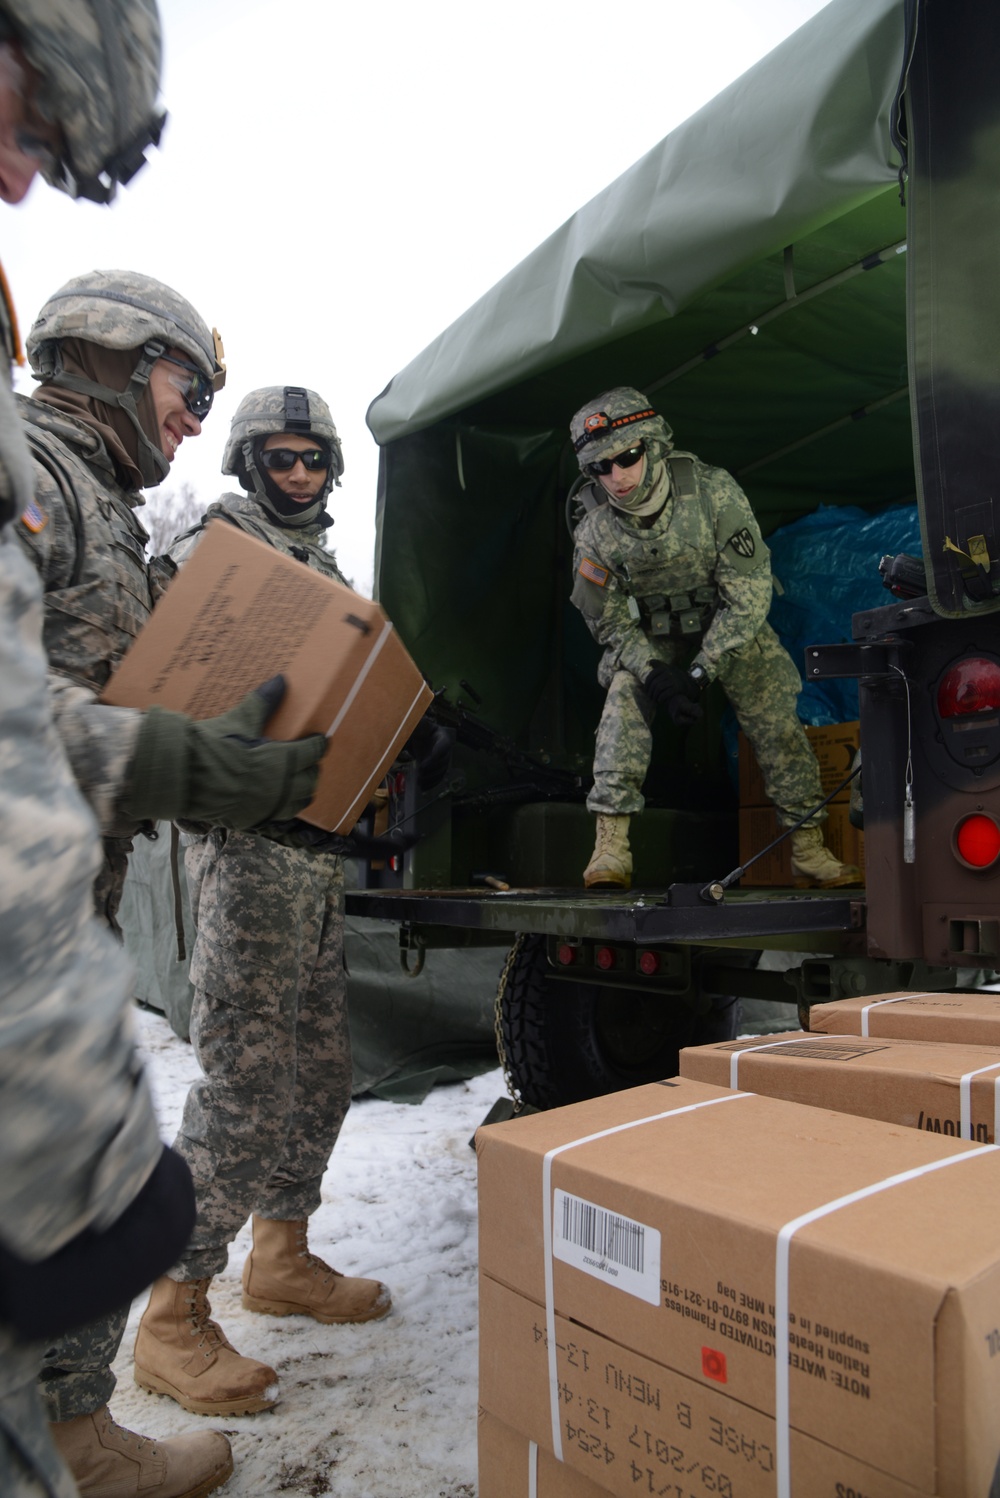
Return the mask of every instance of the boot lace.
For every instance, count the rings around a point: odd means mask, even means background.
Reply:
[[[315,1276],[321,1276],[325,1284],[329,1279],[343,1278],[342,1274],[327,1264],[310,1250],[308,1244],[306,1224],[300,1224],[296,1231],[296,1251],[298,1256],[305,1259]]]
[[[206,1291],[208,1280],[195,1282],[191,1292],[186,1296],[185,1303],[189,1309],[189,1315],[191,1336],[199,1336],[198,1348],[204,1351],[206,1356],[219,1349],[230,1346],[220,1326],[211,1319],[211,1307]]]

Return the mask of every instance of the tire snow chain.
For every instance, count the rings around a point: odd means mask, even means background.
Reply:
[[[519,956],[525,940],[525,933],[518,933],[508,952],[500,976],[494,1006],[494,1025],[496,1046],[508,1094],[513,1099],[515,1116],[520,1110],[524,1102],[512,1078],[503,1037],[502,1014],[503,997],[510,973]]]

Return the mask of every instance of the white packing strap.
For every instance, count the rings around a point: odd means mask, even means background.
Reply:
[[[553,1276],[552,1167],[555,1158],[571,1149],[667,1118],[696,1111],[702,1108],[755,1096],[749,1093],[727,1093],[720,1096],[623,1123],[568,1142],[547,1152],[543,1161],[543,1239],[548,1367],[553,1451],[559,1461],[563,1460],[558,1382]]]
[[[528,1459],[528,1498],[537,1498],[538,1460],[538,1445],[530,1440]]]
[[[930,996],[925,993],[911,993],[891,998],[877,1000],[866,1006],[861,1010],[861,1033],[863,1037],[869,1037],[869,1015],[872,1010],[885,1005],[896,1004]]]
[[[838,1035],[834,1036],[820,1035],[811,1033],[793,1040],[787,1039],[780,1041],[764,1042],[735,1051],[731,1054],[729,1086],[737,1089],[739,1064],[741,1057],[757,1051],[776,1050],[803,1044],[810,1041],[819,1043],[832,1040],[842,1041],[845,1037]]]
[[[417,704],[424,689],[424,685],[422,681],[414,697],[403,713],[395,728],[390,734],[381,755],[376,763],[381,764],[402,731],[410,715]],[[366,796],[367,786],[363,786],[354,800],[344,813],[342,819],[353,815],[360,800]]]
[[[789,1306],[789,1263],[791,1239],[798,1230],[843,1208],[904,1183],[997,1150],[996,1145],[984,1145],[944,1159],[934,1161],[894,1175],[833,1200],[790,1221],[779,1231],[776,1251],[775,1336],[776,1440],[775,1445],[777,1498],[791,1498],[790,1445]]]
[[[329,740],[340,726],[344,719],[391,633],[392,629],[391,623],[386,621],[378,638],[375,642],[365,663],[327,732],[326,736]]]
[[[960,1138],[972,1141],[971,1094],[971,1082],[973,1077],[989,1072],[1000,1070],[1000,1062],[978,1068],[962,1076],[960,1080]],[[997,1109],[1000,1104],[1000,1078],[995,1085],[994,1120],[994,1140],[997,1141]]]

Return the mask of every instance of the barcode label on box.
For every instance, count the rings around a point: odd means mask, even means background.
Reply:
[[[661,1234],[657,1229],[640,1223],[556,1188],[554,1195],[553,1228],[553,1253],[554,1257],[654,1305],[659,1303],[660,1283]]]

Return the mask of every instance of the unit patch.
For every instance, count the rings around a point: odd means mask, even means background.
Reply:
[[[580,575],[587,580],[601,587],[606,586],[610,573],[608,569],[601,566],[587,558],[583,557],[578,569]]]
[[[737,555],[747,560],[751,559],[755,555],[756,549],[755,538],[748,527],[743,527],[732,534],[725,544],[730,546]]]
[[[31,500],[20,516],[21,523],[30,531],[35,534],[39,533],[48,522],[48,518],[42,511],[35,501]]]

